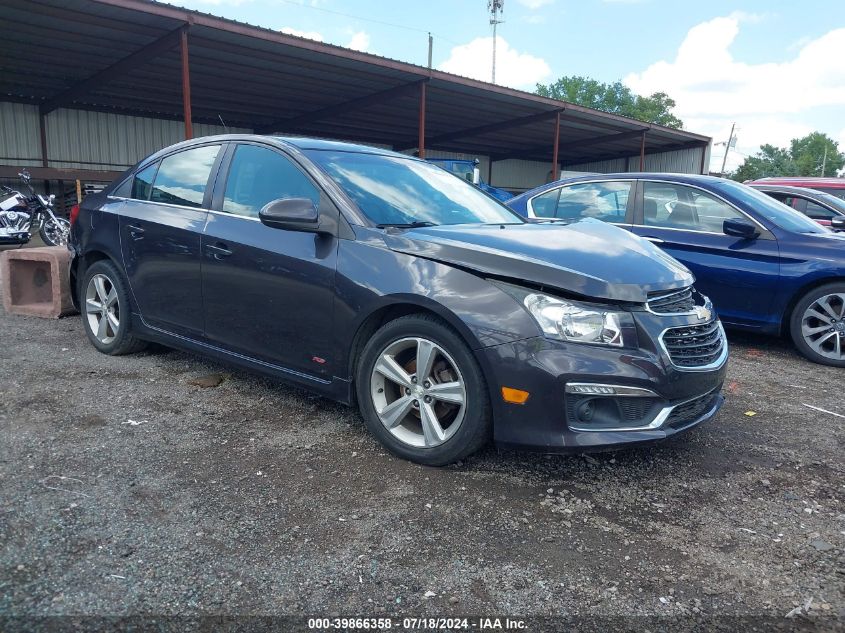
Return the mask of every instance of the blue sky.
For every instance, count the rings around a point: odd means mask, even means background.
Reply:
[[[706,2],[676,2],[656,0],[505,0],[504,24],[499,25],[497,83],[533,91],[536,81],[549,82],[562,75],[579,74],[605,81],[623,80],[636,91],[647,94],[660,89],[679,101],[677,111],[687,129],[713,136],[716,141],[727,137],[732,121],[739,127],[737,151],[728,163],[734,166],[765,142],[785,146],[791,138],[819,129],[845,145],[845,10],[841,0]],[[175,3],[202,11],[414,63],[427,63],[427,30],[434,34],[434,67],[489,81],[492,41],[485,0],[426,0],[422,2],[390,2],[383,0],[171,0]],[[713,148],[714,162],[721,162],[722,147]]]

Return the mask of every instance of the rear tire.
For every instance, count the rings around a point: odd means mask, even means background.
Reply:
[[[845,282],[834,282],[810,290],[800,299],[793,309],[790,320],[790,333],[796,347],[801,354],[813,362],[838,367],[845,367]]]
[[[492,417],[486,382],[479,365],[468,347],[454,330],[435,317],[427,314],[415,314],[396,319],[382,326],[366,344],[358,361],[355,374],[357,399],[361,413],[369,430],[394,454],[417,463],[433,466],[442,466],[459,460],[476,451],[489,441]]]
[[[121,273],[113,263],[107,260],[101,260],[93,264],[86,270],[80,285],[79,305],[86,333],[90,341],[100,352],[110,355],[122,355],[138,352],[146,347],[146,342],[135,337],[131,330],[131,311],[127,285]]]

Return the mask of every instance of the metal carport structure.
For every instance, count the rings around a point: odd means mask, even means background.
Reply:
[[[511,158],[545,162],[550,169],[619,158],[634,158],[633,168],[642,169],[648,155],[691,149],[700,150],[699,172],[704,172],[710,137],[630,119],[512,89],[147,0],[3,0],[4,36],[0,41],[0,101],[38,106],[42,166],[32,168],[34,178],[55,179],[72,177],[70,170],[51,167],[44,121],[59,108],[184,121],[184,136],[191,137],[196,123],[231,126],[263,133],[307,135],[379,144],[401,150],[460,152],[488,156],[488,165]],[[13,157],[0,147],[0,162],[8,164]],[[10,176],[13,168],[0,165],[0,176]]]

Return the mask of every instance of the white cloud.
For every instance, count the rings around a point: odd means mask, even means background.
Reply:
[[[543,7],[554,3],[554,0],[518,0],[519,4],[521,4],[531,10],[536,10]]]
[[[551,69],[545,60],[526,53],[522,53],[512,48],[503,37],[497,35],[496,70],[496,84],[519,88],[532,88],[550,75]],[[437,67],[441,70],[476,79],[490,82],[491,76],[493,37],[480,37],[468,43],[452,48],[449,58]]]
[[[828,106],[845,106],[845,70],[841,54],[845,47],[845,28],[833,30],[818,38],[802,44],[793,58],[783,62],[751,64],[733,58],[730,49],[740,30],[741,23],[761,20],[763,16],[736,13],[699,24],[689,30],[673,61],[658,61],[641,72],[628,75],[623,81],[636,92],[645,95],[661,90],[677,101],[676,113],[685,123],[686,129],[714,136],[714,141],[727,140],[732,120],[740,127],[736,153],[729,155],[728,168],[741,164],[743,154],[754,154],[763,142],[784,146],[792,139],[818,129],[813,120],[813,109]],[[720,166],[723,148],[716,146],[713,151],[714,166]]]
[[[306,31],[297,29],[290,27],[284,27],[278,30],[283,33],[286,34],[300,37],[314,40],[319,42],[323,42],[324,38],[322,34],[318,32],[314,31]]]
[[[351,49],[363,52],[369,52],[370,42],[370,35],[364,31],[358,31],[353,34],[349,42],[345,46]]]

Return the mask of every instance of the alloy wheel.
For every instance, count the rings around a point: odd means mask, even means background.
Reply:
[[[408,337],[393,342],[380,353],[373,369],[370,382],[372,402],[380,421],[395,438],[410,446],[421,448],[435,447],[449,440],[459,429],[465,417],[467,396],[464,379],[457,364],[447,351],[429,339],[418,337]]]
[[[813,351],[822,356],[835,360],[845,360],[845,293],[835,293],[822,296],[813,301],[803,314],[801,322],[801,330],[804,340]]]
[[[114,285],[106,275],[99,273],[89,279],[86,291],[85,309],[89,328],[100,343],[109,344],[114,340],[118,333],[120,322],[120,306],[117,291]]]
[[[52,246],[67,246],[70,229],[70,225],[68,221],[62,218],[57,218],[56,223],[49,221],[44,224],[43,229],[45,236]]]

